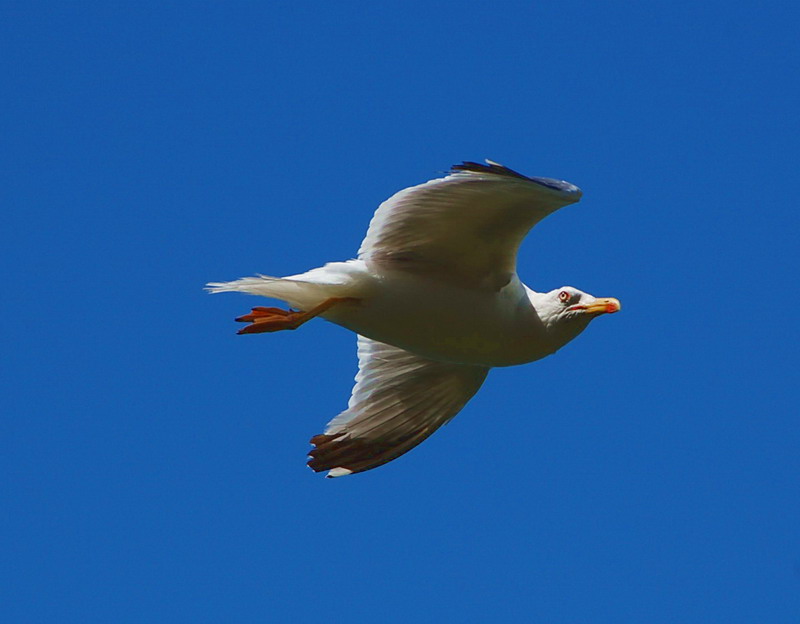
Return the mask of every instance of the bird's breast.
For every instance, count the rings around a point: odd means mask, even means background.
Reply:
[[[377,282],[369,294],[357,304],[334,308],[323,316],[327,319],[369,338],[396,346],[431,359],[485,366],[507,366],[534,361],[552,353],[554,349],[522,286],[517,281],[496,292],[457,288],[431,280],[400,277]]]

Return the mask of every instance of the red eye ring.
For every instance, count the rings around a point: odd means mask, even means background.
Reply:
[[[569,292],[567,291],[561,291],[558,296],[559,301],[563,302],[561,303],[566,303],[570,300],[571,296]]]

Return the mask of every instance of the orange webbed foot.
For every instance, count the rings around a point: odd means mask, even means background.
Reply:
[[[238,334],[245,334],[269,332],[295,329],[309,320],[321,314],[333,306],[340,303],[356,303],[360,300],[354,298],[329,298],[308,311],[297,311],[271,307],[253,307],[250,313],[234,319],[240,322],[252,323],[238,332]]]
[[[269,307],[254,307],[250,313],[236,318],[235,320],[239,322],[247,322],[251,324],[238,331],[237,334],[244,334],[272,332],[291,329],[295,329],[305,320],[303,313],[279,308]]]
[[[292,311],[274,307],[253,307],[250,313],[236,318],[235,321],[240,322],[247,322],[251,323],[260,318],[270,318],[276,316],[282,316],[284,317],[292,313]]]

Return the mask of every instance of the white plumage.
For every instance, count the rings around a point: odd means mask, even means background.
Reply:
[[[317,314],[358,334],[359,371],[348,408],[330,422],[324,434],[313,437],[309,465],[315,470],[329,470],[328,476],[340,476],[377,467],[408,451],[457,414],[479,388],[491,367],[531,362],[552,353],[578,335],[596,315],[620,309],[616,299],[598,299],[568,286],[548,293],[537,293],[521,283],[516,272],[516,251],[528,231],[546,215],[581,198],[580,189],[560,180],[526,177],[488,160],[486,165],[468,162],[455,166],[448,176],[400,191],[377,208],[356,260],[332,263],[302,274],[280,278],[262,276],[208,285],[211,292],[238,291],[280,299],[305,312],[297,313],[260,307],[238,320],[253,322],[242,333],[293,329]]]

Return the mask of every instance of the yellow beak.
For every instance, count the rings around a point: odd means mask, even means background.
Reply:
[[[614,298],[597,298],[593,303],[583,306],[574,306],[578,309],[583,309],[585,313],[598,315],[608,313],[614,313],[620,311],[621,305],[618,299]]]

